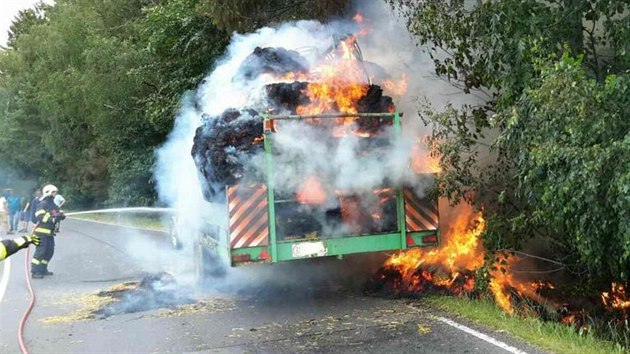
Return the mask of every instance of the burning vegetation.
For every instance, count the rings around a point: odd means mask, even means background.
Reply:
[[[609,291],[602,292],[599,299],[590,300],[583,297],[574,298],[567,301],[568,293],[566,289],[558,289],[551,282],[544,280],[533,280],[531,275],[520,276],[512,270],[524,259],[510,252],[495,255],[495,262],[489,266],[487,285],[476,283],[484,281],[480,272],[486,263],[484,257],[486,253],[482,245],[481,236],[485,228],[485,221],[481,213],[473,212],[472,208],[459,206],[456,210],[456,219],[442,235],[443,239],[439,247],[428,249],[412,249],[391,255],[382,267],[372,278],[365,291],[372,295],[415,298],[430,295],[470,296],[477,297],[485,295],[481,289],[485,287],[498,306],[507,313],[534,316],[547,321],[555,321],[573,327],[581,333],[588,332],[594,324],[601,328],[615,328],[621,332],[629,330],[628,324],[630,308],[630,297],[625,286],[619,283],[612,283]],[[608,313],[597,318],[591,317],[590,313]]]

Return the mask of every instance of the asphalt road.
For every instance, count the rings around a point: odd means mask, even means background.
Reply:
[[[171,250],[166,235],[162,233],[67,219],[57,239],[56,253],[49,268],[56,274],[41,280],[33,280],[37,301],[26,327],[26,343],[31,353],[243,353],[335,352],[340,353],[502,353],[515,352],[540,353],[537,349],[508,337],[504,332],[492,332],[431,308],[416,300],[394,300],[363,295],[360,286],[369,272],[369,260],[361,258],[251,267],[229,272],[227,278],[204,290],[194,289],[188,252]],[[126,282],[140,281],[143,276],[168,270],[180,284],[170,298],[187,303],[152,310],[101,317],[87,316],[100,305],[97,293]],[[8,286],[0,304],[0,353],[19,353],[17,338],[18,323],[29,301],[25,278],[25,252],[11,257],[9,272],[7,262],[0,264],[0,278],[8,276]],[[471,334],[469,328],[482,333]],[[456,328],[463,323],[467,328]],[[490,338],[479,339],[484,334]]]

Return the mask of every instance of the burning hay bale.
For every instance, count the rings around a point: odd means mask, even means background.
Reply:
[[[383,95],[383,90],[377,85],[369,85],[367,92],[358,102],[357,107],[359,113],[386,112],[394,112],[394,105],[391,97]],[[381,130],[385,126],[389,126],[393,123],[391,119],[381,117],[377,118],[358,118],[356,122],[361,132],[375,133]]]
[[[206,117],[204,124],[197,129],[194,139],[191,153],[205,183],[204,197],[210,201],[223,192],[223,186],[227,184],[233,184],[242,178],[245,172],[243,162],[253,155],[262,148],[262,119],[255,110],[248,110],[240,111],[231,109],[226,111],[218,117]]]
[[[396,269],[389,267],[383,267],[374,275],[366,285],[365,290],[365,294],[388,297],[393,297],[416,298],[428,295],[459,295],[472,293],[474,285],[475,277],[474,272],[465,270],[461,272],[457,272],[453,275],[438,269],[427,269],[419,268],[410,276],[405,276]]]
[[[373,113],[394,112],[394,106],[391,97],[383,95],[383,91],[379,86],[353,82],[337,79],[334,75],[345,75],[346,64],[339,66],[331,79],[317,75],[310,75],[308,62],[296,52],[280,48],[257,48],[243,61],[234,80],[253,80],[263,73],[270,74],[280,82],[265,84],[266,101],[253,109],[240,110],[235,108],[226,110],[219,117],[205,117],[203,124],[197,129],[191,153],[199,171],[204,187],[204,196],[208,201],[212,201],[223,195],[225,186],[235,184],[242,179],[255,176],[247,175],[246,165],[254,155],[261,151],[263,139],[263,120],[258,112],[269,112],[295,114],[324,114],[341,112],[354,113]],[[355,122],[352,128],[344,129],[342,135],[346,135],[350,129],[367,136],[372,136],[393,123],[392,118],[361,118],[349,121],[344,119],[320,121],[310,121],[328,129],[328,124],[345,125],[349,122]],[[303,77],[304,81],[282,82],[282,78],[288,75]]]
[[[304,93],[309,83],[296,81],[291,83],[283,83],[285,82],[269,84],[265,86],[266,92],[272,109],[279,112],[288,111],[292,113],[296,113],[297,107],[309,104],[310,102],[309,98]]]
[[[309,67],[308,62],[297,52],[283,48],[265,47],[267,48],[256,47],[252,53],[245,58],[238,71],[236,79],[241,80],[252,80],[264,73],[274,74],[277,76],[282,76],[289,73],[304,73],[308,71]]]

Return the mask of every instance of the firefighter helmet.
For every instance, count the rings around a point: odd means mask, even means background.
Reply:
[[[42,188],[42,195],[40,199],[41,200],[45,199],[45,198],[50,196],[54,196],[54,194],[58,192],[58,191],[57,187],[51,184],[47,185]]]

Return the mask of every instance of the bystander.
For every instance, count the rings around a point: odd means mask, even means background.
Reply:
[[[26,206],[24,210],[25,214],[25,218],[24,231],[28,233],[29,222],[34,222],[35,218],[35,213],[37,209],[38,204],[42,194],[40,189],[35,189],[33,193],[33,198]]]
[[[9,229],[11,233],[17,232],[18,228],[19,220],[19,216],[21,209],[21,198],[17,195],[13,189],[9,189],[7,197],[6,197],[8,205],[9,217]]]
[[[9,234],[8,219],[8,204],[5,195],[4,191],[0,196],[0,230],[4,231],[7,234]]]

